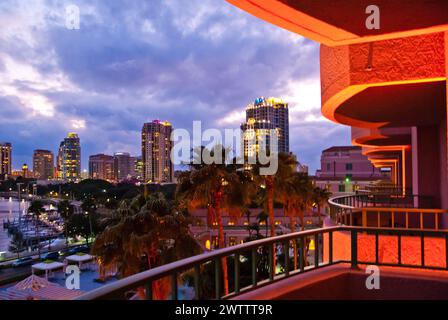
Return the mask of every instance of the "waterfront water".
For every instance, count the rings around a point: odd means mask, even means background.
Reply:
[[[19,217],[19,212],[25,213],[28,207],[28,203],[24,201],[20,203],[20,207],[18,201],[11,198],[0,198],[0,251],[8,251],[10,240],[9,236],[8,238],[7,230],[3,228],[3,220],[12,220]]]

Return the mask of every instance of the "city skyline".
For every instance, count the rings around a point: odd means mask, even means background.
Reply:
[[[236,128],[244,121],[246,103],[260,96],[276,96],[288,102],[290,107],[290,148],[302,163],[308,164],[312,173],[319,165],[320,150],[335,144],[342,145],[350,144],[349,130],[323,119],[320,113],[319,52],[317,43],[274,27],[244,13],[225,2],[205,1],[192,1],[184,11],[180,2],[171,4],[155,1],[141,5],[116,2],[114,6],[78,1],[81,12],[81,30],[67,30],[63,18],[66,1],[55,4],[46,1],[31,5],[30,11],[2,3],[2,21],[7,22],[1,32],[4,42],[0,52],[0,60],[3,71],[0,77],[0,105],[6,117],[0,131],[0,140],[11,142],[14,147],[13,165],[17,170],[25,162],[30,165],[33,149],[47,149],[56,153],[59,141],[67,132],[76,131],[83,143],[82,170],[88,169],[88,155],[124,151],[138,156],[141,124],[152,119],[169,119],[175,127],[191,130],[193,120],[201,120],[207,127]],[[272,59],[272,48],[276,48],[277,59]],[[130,17],[136,17],[128,24]],[[26,16],[31,11],[34,16]]]

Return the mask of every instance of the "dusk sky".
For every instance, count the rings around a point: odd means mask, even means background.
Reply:
[[[16,169],[23,163],[31,164],[33,149],[49,149],[56,153],[60,142],[69,131],[77,132],[81,138],[82,152],[82,169],[88,168],[88,155],[99,153],[129,152],[134,155],[140,155],[140,133],[143,123],[155,119],[168,120],[177,128],[191,129],[193,120],[201,120],[204,128],[237,128],[245,118],[245,106],[259,96],[277,96],[290,103],[290,133],[291,151],[298,155],[299,161],[310,166],[310,175],[318,168],[321,150],[334,145],[346,145],[350,143],[349,128],[332,123],[320,115],[319,47],[317,43],[271,25],[237,9],[223,0],[209,0],[55,1],[1,0],[0,5],[0,140],[13,143],[13,165]],[[71,3],[80,7],[80,30],[66,29],[65,7]]]

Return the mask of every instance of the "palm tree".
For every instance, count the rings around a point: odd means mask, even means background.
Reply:
[[[191,171],[184,172],[179,178],[176,193],[176,200],[188,209],[207,208],[211,209],[218,226],[218,240],[219,248],[225,248],[224,230],[222,220],[222,211],[225,210],[232,216],[240,216],[243,209],[249,198],[247,190],[252,177],[243,172],[238,172],[235,165],[226,162],[226,150],[218,144],[213,150],[209,151],[203,147],[199,149],[194,150],[194,156],[189,165]],[[215,152],[221,152],[222,163],[204,163],[203,158],[197,158],[205,152],[209,152],[213,158]],[[221,262],[223,274],[223,290],[225,295],[229,294],[228,282],[227,261],[224,257]]]
[[[39,225],[40,215],[45,212],[44,206],[42,202],[38,200],[34,200],[30,205],[28,209],[28,213],[32,214],[35,224],[35,231],[37,236],[38,242],[38,255],[40,259],[40,240]]]
[[[278,167],[277,172],[273,175],[268,175],[264,176],[260,175],[261,165],[256,165],[252,167],[252,171],[255,178],[254,180],[259,182],[262,187],[265,191],[264,198],[265,205],[269,219],[270,229],[270,236],[273,237],[276,235],[275,228],[274,205],[274,201],[282,199],[284,191],[285,182],[293,173],[296,169],[297,161],[294,156],[288,153],[278,153]]]
[[[313,202],[317,205],[319,226],[322,226],[322,221],[321,210],[322,206],[326,203],[331,195],[331,192],[324,188],[324,189],[317,187],[316,186],[313,190]]]
[[[197,254],[200,252],[200,247],[190,232],[189,225],[192,220],[179,212],[166,200],[162,194],[150,194],[146,200],[144,196],[139,196],[129,201],[123,201],[112,217],[102,220],[107,225],[103,232],[97,237],[92,247],[93,254],[97,255],[102,270],[109,267],[117,267],[122,277],[126,277],[133,274]],[[153,283],[154,298],[166,298],[167,287],[164,281],[157,281]],[[142,294],[142,287],[138,290]]]
[[[66,240],[66,245],[68,245],[68,222],[70,218],[73,214],[74,212],[74,208],[68,200],[64,200],[58,203],[58,209],[59,215],[63,218],[64,222],[64,232]]]

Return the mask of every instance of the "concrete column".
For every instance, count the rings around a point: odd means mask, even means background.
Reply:
[[[412,171],[412,152],[411,148],[405,148],[403,151],[404,157],[403,155],[404,163],[404,168],[405,180],[404,178],[405,184],[406,192],[413,193],[412,186],[413,188]]]
[[[441,203],[441,192],[440,188],[441,182],[440,171],[440,147],[439,126],[420,126],[412,130],[412,141],[413,175],[413,180],[414,194],[431,197],[433,206],[439,208]]]

